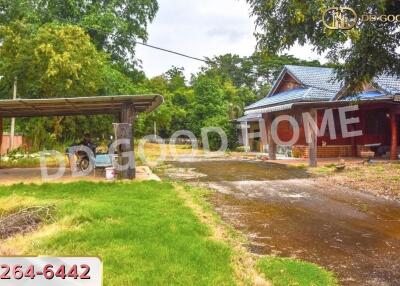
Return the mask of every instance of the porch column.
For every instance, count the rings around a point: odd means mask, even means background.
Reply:
[[[120,115],[120,120],[121,124],[118,125],[116,133],[116,139],[128,139],[131,143],[128,145],[120,145],[120,153],[130,152],[134,152],[134,139],[133,132],[135,117],[135,112],[133,104],[129,103],[131,104],[126,104],[122,107]],[[121,172],[121,179],[128,179],[133,180],[136,176],[136,164],[133,166],[129,166],[129,168]],[[122,166],[128,165],[130,159],[134,161],[134,153],[132,158],[126,156],[120,157],[120,162]]]
[[[391,116],[391,154],[390,159],[393,160],[398,160],[398,132],[397,115],[395,111],[393,109],[391,112],[390,118]]]
[[[274,119],[274,116],[271,114],[265,114],[264,117],[264,119],[266,123],[267,134],[268,146],[269,159],[272,160],[276,160],[277,158],[276,156],[277,148],[276,144],[273,139],[272,132],[272,123]]]
[[[317,167],[317,135],[315,132],[311,131],[311,141],[308,145],[309,153],[309,166],[312,167]],[[314,122],[317,122],[317,110],[315,109],[311,109],[309,112]]]
[[[245,149],[245,152],[250,152],[251,150],[249,142],[249,132],[248,130],[249,126],[247,121],[246,121],[241,124],[242,131],[242,135],[243,145]]]

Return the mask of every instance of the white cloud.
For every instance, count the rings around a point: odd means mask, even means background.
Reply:
[[[249,8],[244,0],[159,0],[160,9],[155,20],[148,28],[149,38],[148,43],[157,46],[176,51],[196,57],[201,58],[230,53],[245,56],[251,55],[255,48],[256,41],[253,35],[254,29],[254,22],[249,16]],[[142,60],[142,66],[147,76],[152,77],[163,73],[173,66],[184,67],[187,75],[197,72],[203,64],[195,61],[145,47],[137,46],[136,57]],[[315,54],[307,47],[293,49],[295,56],[308,59],[315,58]]]
[[[149,27],[149,39],[147,43],[187,54],[200,58],[213,56],[228,53],[235,53],[243,56],[251,54],[255,47],[256,42],[253,36],[253,22],[248,15],[248,8],[245,1],[229,0],[204,0],[200,1],[190,0],[159,0],[160,9],[155,20]],[[172,66],[184,67],[187,74],[196,72],[203,63],[144,47],[138,46],[136,56],[141,59],[143,68],[147,75],[151,77],[163,73]]]

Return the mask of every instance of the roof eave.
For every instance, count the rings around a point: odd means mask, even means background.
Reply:
[[[144,112],[152,112],[163,103],[164,99],[161,95],[121,95],[119,96],[106,96],[86,97],[64,98],[38,99],[14,99],[0,100],[0,115],[3,117],[38,117],[53,116],[86,115],[109,114],[118,114],[125,104],[131,104],[137,113]]]
[[[251,112],[257,110],[261,110],[261,109],[277,107],[281,105],[296,104],[294,103],[303,102],[323,102],[323,101],[327,102],[327,100],[325,99],[316,99],[314,98],[309,100],[309,101],[303,98],[300,98],[296,100],[291,100],[280,102],[276,104],[268,105],[264,105],[245,110],[245,115],[247,112]]]

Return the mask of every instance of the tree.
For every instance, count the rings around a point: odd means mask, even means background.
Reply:
[[[164,138],[170,138],[175,131],[187,129],[188,122],[187,115],[189,111],[188,107],[191,101],[192,95],[192,90],[186,86],[186,82],[182,68],[173,67],[162,75],[148,80],[143,86],[147,93],[154,93],[163,94],[165,103],[155,111],[149,114],[142,114],[137,121],[137,129],[136,136],[142,136],[152,134],[154,133],[153,125],[156,123],[158,135]]]
[[[209,77],[218,78],[223,82],[231,82],[237,89],[246,88],[251,90],[260,97],[266,96],[274,81],[279,75],[285,65],[301,65],[322,66],[318,61],[311,61],[301,60],[287,54],[279,55],[272,54],[265,51],[257,51],[248,57],[241,57],[237,55],[227,54],[219,56],[208,60],[208,65],[202,68],[201,72]],[[252,97],[249,101],[253,101],[257,98]],[[243,100],[248,104],[251,102]]]
[[[5,75],[1,83],[4,92],[2,97],[7,97],[15,78],[18,78],[19,96],[30,98],[69,97],[95,95],[104,84],[103,73],[107,58],[102,52],[98,52],[83,29],[70,25],[59,26],[52,24],[45,25],[37,29],[34,25],[17,21],[8,26],[0,26],[0,38],[3,44],[0,50],[0,74]]]
[[[235,133],[234,124],[230,122],[228,101],[225,99],[230,96],[224,92],[224,87],[218,79],[209,77],[205,75],[199,75],[195,80],[193,85],[194,97],[192,102],[189,107],[189,112],[188,116],[189,120],[189,130],[195,134],[197,138],[201,138],[201,129],[208,127],[221,127],[228,135],[229,139],[229,147],[233,148],[237,139],[231,135]],[[221,145],[221,139],[218,134],[212,133],[209,137],[209,142],[211,150],[217,150]]]
[[[231,81],[234,86],[238,88],[245,86],[249,88],[255,88],[257,67],[254,64],[251,57],[241,57],[237,55],[233,54],[227,54],[221,55],[208,60],[208,66],[202,68],[202,72],[206,74],[211,77],[219,77],[223,81]]]
[[[98,48],[105,50],[111,53],[114,59],[122,64],[127,62],[134,65],[135,42],[137,39],[146,40],[148,35],[146,30],[148,23],[153,20],[158,10],[158,5],[156,0],[85,0],[0,0],[0,25],[6,25],[17,20],[24,19],[30,23],[35,23],[41,25],[54,22],[75,24],[85,28]]]
[[[305,1],[291,0],[247,0],[251,7],[252,15],[256,17],[256,24],[261,32],[257,34],[259,47],[266,50],[270,53],[275,53],[291,47],[297,42],[302,45],[308,43],[312,44],[317,52],[328,52],[327,56],[337,67],[338,77],[345,80],[350,89],[356,89],[364,82],[368,82],[375,76],[385,72],[400,75],[400,57],[397,51],[400,40],[399,22],[361,22],[355,28],[346,31],[340,30],[330,30],[324,27],[322,20],[324,11],[330,7],[337,7],[343,5],[343,1],[335,0],[324,1],[316,0]],[[358,15],[368,14],[387,15],[400,15],[400,6],[397,0],[367,0],[363,1],[349,0],[344,4],[354,9]],[[339,64],[344,61],[344,65]]]
[[[105,53],[98,51],[84,30],[78,26],[68,25],[47,24],[38,28],[34,25],[18,21],[6,26],[0,26],[0,37],[3,44],[0,50],[0,72],[4,77],[0,84],[0,97],[10,99],[14,78],[18,77],[18,96],[24,98],[41,98],[128,94],[142,93],[143,88],[134,84],[130,78],[118,70],[115,65],[110,63]],[[17,122],[17,129],[25,133],[32,141],[33,150],[38,150],[43,147],[50,148],[58,142],[69,144],[81,138],[83,134],[90,132],[94,138],[104,139],[112,133],[112,123],[116,119],[112,116],[83,116],[67,117],[55,117],[31,119]]]
[[[168,90],[171,91],[175,91],[182,88],[186,88],[186,80],[184,74],[184,68],[172,67],[171,69],[164,73],[163,77],[168,81]]]

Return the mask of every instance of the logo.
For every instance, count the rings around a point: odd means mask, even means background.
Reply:
[[[323,23],[326,28],[333,30],[348,30],[354,28],[358,22],[362,23],[369,22],[395,23],[400,23],[400,15],[386,15],[368,14],[364,14],[359,17],[355,11],[355,10],[349,7],[333,7],[326,10],[323,14]]]
[[[354,28],[358,21],[358,16],[356,12],[352,8],[348,7],[333,7],[326,10],[323,15],[323,25],[329,29],[336,30],[348,30]]]

